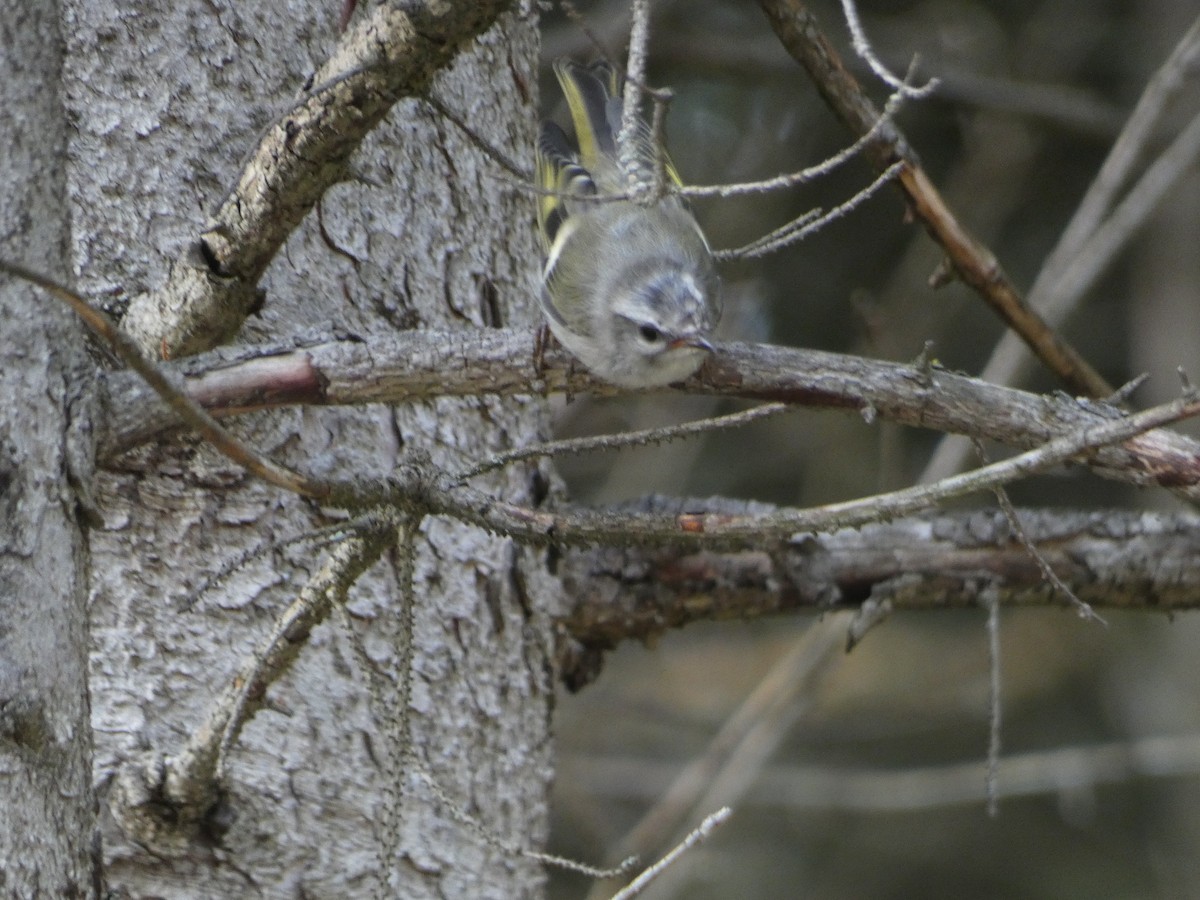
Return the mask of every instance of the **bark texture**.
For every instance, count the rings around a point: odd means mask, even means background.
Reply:
[[[0,811],[0,893],[7,897],[96,897],[96,815],[91,783],[91,735],[88,729],[86,547],[78,518],[91,482],[89,402],[92,388],[81,330],[68,311],[50,303],[29,286],[0,279],[0,512]],[[56,4],[27,4],[0,2],[0,130],[5,149],[0,155],[0,254],[62,278],[68,230],[62,176],[66,124],[57,88],[62,58]]]
[[[105,819],[105,860],[111,887],[142,897],[336,897],[385,895],[503,897],[537,894],[541,866],[511,851],[543,843],[550,772],[549,711],[553,691],[549,578],[539,556],[473,529],[435,518],[421,525],[415,567],[415,646],[410,727],[416,756],[438,787],[397,766],[394,725],[369,687],[373,678],[392,684],[403,620],[398,608],[397,557],[385,557],[350,591],[350,628],[333,620],[319,627],[225,758],[222,802],[195,828],[162,826],[130,835],[112,815]],[[67,98],[74,119],[68,185],[75,236],[70,255],[86,291],[119,300],[156,288],[205,227],[266,123],[293,105],[296,92],[337,43],[337,5],[134,3],[116,20],[106,4],[68,2]],[[203,446],[168,440],[120,458],[102,482],[103,528],[95,536],[92,667],[98,782],[107,787],[132,765],[153,776],[201,723],[210,704],[317,566],[320,550],[268,553],[237,566],[244,554],[345,518],[249,481]],[[416,100],[399,103],[351,162],[356,177],[331,189],[289,240],[260,283],[264,304],[239,339],[284,341],[312,332],[355,334],[414,328],[461,329],[532,324],[536,260],[530,198],[505,189],[492,164],[454,128]],[[426,450],[439,465],[457,464],[542,436],[541,401],[466,398],[393,407],[269,412],[237,424],[243,438],[285,463],[323,474],[384,474],[411,451]],[[528,164],[536,117],[536,23],[511,15],[433,82],[431,92],[495,144]],[[544,488],[532,463],[493,479],[491,490],[524,503]],[[194,597],[205,580],[231,565],[233,574]]]

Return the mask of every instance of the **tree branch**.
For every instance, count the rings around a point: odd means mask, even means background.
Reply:
[[[330,186],[346,178],[350,156],[398,100],[422,94],[436,72],[447,65],[468,41],[485,31],[510,4],[509,0],[472,0],[468,2],[376,4],[343,34],[329,60],[313,75],[303,97],[267,129],[245,163],[236,184],[197,240],[173,265],[169,281],[158,290],[133,298],[122,324],[142,350],[168,359],[207,350],[233,335],[258,302],[257,281],[290,234]]]
[[[327,618],[335,603],[343,602],[352,583],[397,539],[397,522],[382,517],[337,545],[326,562],[277,621],[263,644],[248,655],[209,708],[206,717],[177,752],[169,757],[153,755],[127,763],[119,770],[109,806],[129,834],[152,845],[182,825],[194,828],[216,812],[221,795],[220,778],[224,755],[243,727],[264,704],[268,687],[289,669],[308,640],[311,631]]]
[[[1113,390],[1080,354],[1056,333],[1024,299],[991,253],[955,216],[921,166],[914,151],[894,124],[880,130],[864,152],[879,172],[900,160],[905,163],[898,180],[914,214],[945,252],[959,278],[977,292],[1031,348],[1040,360],[1075,392],[1092,397],[1107,397]],[[806,70],[826,103],[855,135],[864,135],[874,127],[880,114],[853,77],[807,7],[799,0],[761,0],[761,4],[783,46]]]
[[[408,402],[440,396],[471,396],[479,394],[541,394],[553,391],[610,395],[618,390],[574,368],[566,351],[551,349],[536,366],[532,332],[498,329],[456,333],[415,332],[315,342],[307,346],[264,346],[227,349],[179,364],[188,393],[217,416],[291,405],[333,405]],[[999,442],[1020,449],[1032,448],[1119,414],[1115,409],[1058,395],[1043,396],[994,385],[932,367],[885,362],[817,351],[748,344],[723,344],[697,375],[679,387],[686,392],[780,402],[821,409],[857,411],[870,421],[877,415],[902,424]],[[1086,462],[1100,476],[1129,483],[1166,486],[1191,499],[1200,498],[1200,443],[1161,428],[1094,452]],[[108,376],[107,431],[100,435],[98,457],[104,462],[177,426],[177,420],[135,374],[117,372]]]
[[[1033,606],[1058,605],[1069,609],[1069,602],[1047,583],[1036,562],[1016,539],[1003,512],[997,509],[904,520],[818,535],[800,535],[783,545],[733,553],[695,552],[675,547],[626,546],[567,550],[558,568],[574,605],[562,621],[568,639],[559,648],[564,681],[575,690],[592,680],[604,651],[626,640],[651,640],[667,630],[698,621],[757,618],[766,615],[857,607],[866,600],[890,601],[896,610],[979,608],[983,592],[994,589],[1003,605]],[[1060,511],[1021,512],[1022,527],[1055,572],[1083,600],[1096,608],[1171,611],[1200,608],[1200,516],[1106,511],[1091,513]],[[647,502],[651,509],[686,508],[728,515],[763,514],[772,507],[731,501],[670,501],[659,498]]]

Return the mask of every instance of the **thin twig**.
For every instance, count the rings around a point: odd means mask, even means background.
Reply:
[[[842,0],[843,12],[852,37],[852,45],[857,54],[880,80],[895,90],[913,98],[920,98],[930,95],[936,88],[939,81],[935,78],[931,79],[922,87],[914,88],[890,72],[878,58],[873,50],[862,26],[854,0]]]
[[[791,408],[787,404],[773,403],[733,413],[680,424],[621,433],[552,441],[515,449],[498,455],[458,475],[459,483],[518,461],[535,457],[571,455],[600,450],[617,449],[662,442],[723,429],[741,427],[754,421],[781,413]]]
[[[888,100],[880,117],[871,125],[870,129],[851,144],[814,166],[795,172],[755,182],[745,182],[733,184],[708,186],[684,186],[678,190],[679,195],[692,199],[725,198],[773,191],[803,185],[825,176],[846,162],[860,154],[870,143],[876,139],[894,118],[903,103],[904,95],[896,91]]]
[[[455,127],[479,150],[499,165],[513,177],[527,184],[533,184],[535,179],[532,171],[522,168],[505,153],[484,138],[430,92],[420,98]]]
[[[820,208],[809,210],[782,226],[740,247],[714,251],[714,258],[720,261],[756,258],[765,255],[784,246],[788,243],[797,242],[820,227],[825,221],[826,211]],[[807,229],[801,234],[801,229]]]
[[[668,157],[664,149],[665,141],[665,121],[670,102],[673,98],[673,93],[668,89],[659,89],[651,92],[653,111],[650,129],[650,143],[653,155],[652,188],[650,199],[655,202],[659,202],[671,192],[673,187],[668,172]]]
[[[330,492],[326,485],[277,464],[248,447],[226,430],[203,408],[175,385],[161,369],[144,355],[134,341],[104,313],[94,307],[78,294],[48,278],[14,263],[0,260],[0,271],[36,285],[69,305],[91,330],[110,345],[124,363],[139,374],[172,409],[203,438],[227,458],[269,483],[290,492],[317,499],[326,498]]]
[[[167,761],[163,781],[163,794],[182,820],[196,821],[210,808],[229,749],[245,725],[263,703],[266,689],[291,666],[312,629],[327,617],[333,604],[342,600],[352,584],[386,549],[394,532],[386,518],[378,520],[374,526],[339,544],[320,571],[308,582],[288,609],[278,618],[269,636],[243,663],[222,694],[213,701],[203,721],[180,751]]]
[[[411,698],[412,694],[416,607],[414,573],[421,516],[410,513],[396,522],[396,574],[399,603],[394,685],[384,683],[384,678],[363,650],[362,656],[371,689],[371,701],[376,711],[375,720],[380,728],[388,770],[382,771],[384,802],[376,829],[377,847],[381,868],[378,880],[380,899],[395,896],[390,891],[390,876],[402,863],[402,828],[406,780],[418,764],[412,735]]]
[[[776,748],[806,707],[802,697],[813,696],[813,682],[829,671],[831,662],[836,659],[851,615],[845,611],[814,622],[757,684],[722,725],[701,754],[692,759],[676,776],[619,844],[621,853],[645,853],[666,843],[695,810],[739,803]],[[591,891],[592,900],[604,893],[602,884]]]
[[[1113,389],[1083,357],[1042,320],[1041,316],[1027,303],[999,265],[994,255],[960,223],[923,169],[901,133],[893,126],[884,129],[865,151],[877,171],[885,169],[899,159],[906,163],[898,182],[910,201],[912,211],[944,250],[955,271],[1032,348],[1045,365],[1077,393],[1097,397],[1107,396]],[[802,0],[759,0],[785,48],[807,70],[828,105],[857,135],[870,131],[880,115],[875,106],[864,94]]]
[[[438,476],[431,485],[419,459],[399,468],[393,479],[392,494],[421,502],[427,513],[448,515],[522,540],[565,544],[606,543],[626,544],[637,541],[690,542],[710,548],[760,545],[803,532],[818,532],[892,519],[932,507],[950,498],[992,488],[1060,464],[1079,455],[1200,413],[1200,397],[1193,394],[1142,412],[1081,429],[1016,456],[936,483],[809,509],[725,516],[683,513],[672,515],[633,513],[619,515],[582,509],[563,512],[526,508],[500,501],[492,495],[463,486],[455,487],[451,476]]]
[[[910,813],[986,803],[986,785],[981,783],[978,758],[961,762],[921,767],[865,768],[812,765],[773,766],[766,770],[741,804],[793,814],[824,810],[852,813]],[[1200,776],[1200,733],[1147,736],[1095,744],[1074,744],[1049,750],[1004,756],[1000,766],[999,795],[1001,799],[1044,796],[1061,801],[1065,792],[1088,792],[1105,785],[1124,784],[1140,778],[1179,779]],[[670,776],[674,765],[660,760],[594,757],[566,757],[560,772],[578,782],[579,789],[595,796],[616,795],[622,802],[641,801],[654,795],[655,786]]]
[[[1046,288],[1043,303],[1049,321],[1055,321],[1080,299],[1157,208],[1183,176],[1193,171],[1200,154],[1200,115],[1195,115],[1188,125],[1150,166],[1112,213],[1092,234]]]
[[[1003,487],[997,486],[992,490],[1009,524],[1012,534],[1033,560],[1048,583],[1057,591],[1066,597],[1075,608],[1081,618],[1107,626],[1107,622],[1094,611],[1091,606],[1081,599],[1058,576],[1030,538],[1023,526],[1007,492]],[[990,461],[982,442],[977,439],[972,439],[977,456],[985,463]]]
[[[688,834],[684,840],[660,860],[641,874],[625,888],[613,896],[612,900],[628,900],[642,893],[647,886],[685,853],[692,848],[705,840],[733,814],[729,807],[723,807],[705,818],[699,826]]]
[[[991,585],[982,594],[988,612],[987,625],[989,673],[989,737],[987,751],[987,773],[985,779],[985,791],[988,815],[994,818],[998,814],[999,792],[999,773],[1001,753],[1002,723],[1002,698],[1000,624],[1000,604],[998,591]]]
[[[520,854],[525,857],[541,863],[596,879],[606,879],[622,877],[631,871],[637,864],[637,859],[633,857],[628,858],[615,866],[606,868],[593,866],[563,857],[538,851],[521,850]]]
[[[1069,261],[1077,255],[1106,217],[1119,190],[1128,180],[1133,168],[1151,139],[1169,101],[1179,92],[1200,53],[1200,17],[1198,17],[1151,78],[1071,219],[1045,262],[1029,292],[1030,302],[1045,311],[1052,321],[1054,316],[1046,307],[1048,288]]]
[[[225,727],[220,730],[219,751],[216,758],[216,775],[220,777],[230,748],[249,719],[252,704],[261,703],[267,688],[283,674],[297,655],[299,645],[306,641],[313,628],[325,619],[334,605],[343,602],[349,589],[361,574],[372,565],[393,541],[394,522],[376,519],[371,528],[338,544],[321,570],[306,586],[278,619],[271,633],[233,680],[234,700],[231,705],[224,699],[215,707],[213,722],[226,715]]]
[[[447,816],[473,833],[485,844],[508,857],[521,857],[595,879],[610,879],[624,877],[637,865],[638,859],[632,856],[611,867],[598,867],[564,857],[514,845],[486,827],[462,808],[462,804],[453,800],[431,773],[413,753],[409,752],[406,757],[406,768],[422,779]]]
[[[714,252],[714,259],[723,260],[756,258],[778,250],[783,247],[797,242],[856,209],[873,196],[885,185],[900,175],[905,164],[897,162],[884,171],[869,185],[838,206],[816,216],[807,213],[790,223],[740,248]]]
[[[200,584],[190,591],[180,606],[180,612],[190,611],[202,597],[250,563],[266,556],[299,547],[312,548],[331,545],[358,532],[362,527],[369,527],[375,513],[348,521],[342,521],[326,527],[313,529],[288,538],[264,541],[239,553],[224,562],[214,571],[207,574]]]

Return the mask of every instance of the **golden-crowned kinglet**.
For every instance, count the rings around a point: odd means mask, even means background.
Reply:
[[[553,66],[568,103],[580,151],[574,152],[563,130],[552,122],[544,122],[537,155],[538,184],[545,192],[539,201],[538,222],[547,254],[540,299],[551,329],[560,342],[594,374],[613,383],[630,387],[660,386],[683,380],[696,371],[712,348],[707,339],[721,314],[719,284],[708,243],[681,198],[667,193],[647,205],[630,199],[602,199],[626,193],[627,185],[618,161],[617,134],[621,120],[620,80],[607,64],[582,65],[561,59]],[[639,171],[651,174],[662,170],[675,185],[680,180],[661,149],[654,148],[650,127],[642,120],[635,139]]]

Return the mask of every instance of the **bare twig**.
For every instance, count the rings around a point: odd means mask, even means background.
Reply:
[[[1053,269],[1047,268],[1049,282],[1030,298],[1037,301],[1051,323],[1061,320],[1095,282],[1101,272],[1113,262],[1117,254],[1148,219],[1182,177],[1192,171],[1200,154],[1200,115],[1197,115],[1150,166],[1108,217],[1096,228],[1069,261]]]
[[[1200,399],[1190,396],[1123,418],[1109,421],[1054,440],[1034,450],[925,487],[917,487],[809,509],[740,516],[679,515],[663,519],[657,516],[624,515],[615,520],[586,511],[560,517],[540,512],[529,521],[498,504],[487,510],[483,520],[513,535],[550,536],[562,542],[614,540],[618,533],[626,540],[663,538],[673,534],[676,539],[688,538],[713,547],[752,538],[760,544],[773,536],[782,537],[799,532],[822,531],[889,519],[926,509],[947,499],[1002,484],[1058,464],[1087,450],[1129,438],[1144,431],[1200,414]],[[453,508],[467,514],[467,504],[448,503],[445,512]]]
[[[541,863],[596,879],[618,878],[630,872],[637,864],[636,858],[631,857],[624,860],[614,867],[596,867],[574,860],[552,854],[528,850],[522,850],[519,854]]]
[[[814,166],[792,173],[778,176],[760,181],[711,186],[685,186],[679,189],[680,194],[691,199],[725,198],[750,194],[761,193],[803,185],[827,175],[838,167],[861,153],[889,124],[899,110],[905,98],[902,93],[896,92],[888,99],[883,111],[867,132],[860,136],[851,144]]]
[[[1046,306],[1048,285],[1080,251],[1103,221],[1154,133],[1169,100],[1177,94],[1200,53],[1200,18],[1197,18],[1160,68],[1154,73],[1067,226],[1043,266],[1029,293],[1030,302],[1043,309],[1052,320],[1054,315]]]
[[[377,496],[378,502],[429,515],[445,515],[527,543],[569,545],[585,543],[627,544],[633,542],[685,544],[714,548],[756,546],[801,532],[817,532],[895,518],[929,508],[949,498],[991,488],[1064,462],[1081,454],[1200,413],[1200,399],[1190,396],[1124,418],[1106,419],[1014,457],[938,483],[805,510],[779,510],[763,514],[738,515],[613,513],[582,509],[559,511],[527,508],[500,500],[490,493],[456,484],[454,476],[436,471],[428,459],[415,451],[379,486],[357,487],[359,497]]]
[[[278,554],[297,547],[310,549],[332,545],[354,534],[362,527],[368,526],[374,513],[353,520],[340,522],[323,528],[315,528],[289,538],[265,540],[222,562],[218,568],[208,574],[187,596],[180,605],[180,611],[185,612],[190,610],[208,593],[254,561],[265,557],[269,554]]]
[[[531,187],[536,187],[533,172],[520,166],[494,144],[487,140],[431,92],[421,98],[426,103],[441,116],[452,124],[479,150],[495,162],[521,184]],[[558,195],[562,192],[549,192]],[[537,192],[542,193],[540,187]]]
[[[873,769],[838,766],[773,766],[765,770],[742,804],[786,811],[838,810],[856,812],[911,812],[986,802],[986,786],[981,780],[978,758],[966,762],[915,768]],[[1200,734],[1158,735],[1097,744],[1079,744],[1043,751],[1006,756],[1000,761],[1000,799],[1041,796],[1061,797],[1064,792],[1125,783],[1138,778],[1176,778],[1200,775]],[[616,796],[631,802],[654,796],[656,786],[671,776],[672,764],[649,759],[565,758],[560,770],[593,796]]]
[[[1075,608],[1081,618],[1107,626],[1107,622],[1094,611],[1091,606],[1082,600],[1066,585],[1049,564],[1030,538],[1024,528],[1007,492],[1003,487],[998,486],[992,490],[1009,524],[1013,535],[1034,561],[1048,583],[1067,598]],[[974,443],[977,456],[985,463],[990,461],[981,441],[975,438]]]
[[[206,717],[183,748],[165,762],[162,773],[151,778],[162,785],[161,801],[169,805],[172,815],[183,821],[197,821],[211,808],[217,794],[222,765],[230,746],[251,716],[262,706],[266,688],[291,666],[312,629],[327,616],[333,604],[342,600],[350,586],[380,555],[395,535],[390,521],[380,520],[374,531],[366,531],[339,544],[319,573],[306,585],[295,602],[283,614],[262,646],[248,657],[223,693],[213,702]],[[120,776],[131,779],[150,777],[142,773],[138,764],[130,764],[133,768]],[[141,810],[141,815],[155,815],[153,807]]]
[[[520,460],[537,457],[558,456],[660,443],[683,437],[703,434],[722,429],[741,427],[752,422],[784,412],[790,408],[787,404],[768,404],[729,414],[681,424],[606,435],[552,441],[516,449],[496,456],[458,475],[459,483]]]
[[[886,184],[898,177],[903,170],[903,163],[895,163],[878,176],[873,182],[842,203],[828,211],[817,214],[806,213],[794,221],[740,248],[715,252],[714,257],[719,260],[756,258],[778,250],[822,229],[829,223],[844,216],[858,207],[875,194]]]
[[[637,865],[637,857],[628,857],[613,867],[597,867],[576,860],[515,845],[490,830],[463,809],[462,804],[453,800],[429,771],[411,751],[405,755],[405,768],[421,779],[437,800],[449,818],[468,829],[485,844],[508,857],[521,857],[595,879],[612,879],[624,877]]]
[[[669,786],[621,841],[619,853],[645,854],[667,841],[697,809],[736,805],[805,707],[799,697],[811,695],[812,682],[826,672],[841,646],[850,614],[838,614],[812,623],[799,640],[776,662],[713,737],[704,751],[673,778]],[[603,893],[601,885],[592,891],[593,898]]]
[[[256,457],[231,438],[206,412],[172,385],[161,372],[121,339],[119,330],[74,293],[43,277],[9,265],[8,271],[37,283],[72,305],[101,334],[109,338],[160,394],[177,404],[176,409],[228,456],[275,485],[350,505],[372,502],[390,502],[421,513],[442,512],[528,540],[592,540],[625,542],[641,536],[662,539],[683,535],[707,541],[744,540],[752,533],[758,535],[840,527],[910,513],[959,494],[993,486],[1069,459],[1082,451],[1121,441],[1150,429],[1195,414],[1195,398],[1189,398],[1112,423],[1070,434],[1008,461],[924,487],[787,515],[774,521],[720,522],[686,516],[654,523],[612,518],[581,512],[564,517],[492,502],[462,486],[455,487],[449,476],[420,471],[419,460],[401,468],[384,484],[372,486],[354,482],[336,485],[314,482]]]
[[[202,406],[173,384],[162,370],[142,354],[136,343],[104,313],[92,306],[78,294],[46,277],[13,263],[0,260],[0,271],[34,284],[69,305],[91,330],[110,345],[120,358],[131,368],[171,407],[172,411],[222,454],[265,481],[290,492],[314,498],[325,498],[329,492],[325,485],[275,463],[243,444],[219,424]]]
[[[1110,395],[1112,388],[1078,352],[1059,336],[1022,297],[991,252],[959,222],[920,165],[898,129],[892,126],[880,130],[879,137],[866,148],[866,154],[880,172],[899,160],[905,162],[898,181],[909,200],[914,214],[943,248],[957,275],[993,308],[1000,317],[1032,348],[1040,360],[1077,393],[1098,397]],[[759,0],[786,50],[804,66],[828,105],[854,133],[862,135],[871,130],[879,115],[801,0]]]
[[[993,587],[984,589],[983,596],[988,615],[987,624],[989,672],[989,737],[987,751],[987,772],[985,780],[985,790],[988,814],[994,818],[998,813],[999,791],[998,781],[1000,764],[1002,729],[1002,696],[999,592]]]
[[[873,50],[862,26],[854,0],[842,0],[843,13],[852,37],[852,43],[856,53],[879,79],[895,90],[913,98],[921,98],[930,95],[937,87],[938,81],[935,77],[921,87],[915,88],[891,73],[878,58]]]
[[[625,888],[613,896],[612,900],[628,900],[640,894],[659,876],[689,850],[705,840],[733,814],[729,807],[723,807],[705,818],[700,825],[689,833],[685,839],[660,860],[642,873]]]

